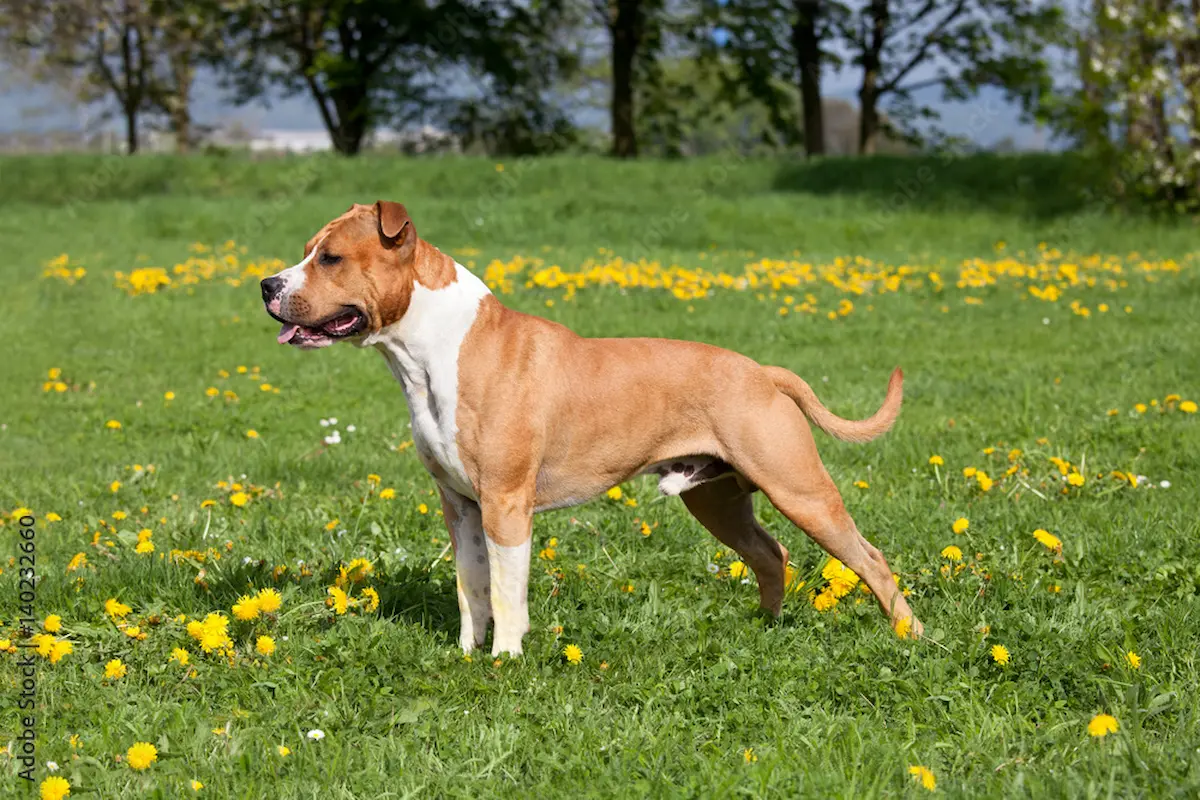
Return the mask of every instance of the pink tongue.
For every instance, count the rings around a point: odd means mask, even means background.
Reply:
[[[300,326],[293,324],[282,324],[281,330],[276,340],[281,344],[287,344],[298,332]]]

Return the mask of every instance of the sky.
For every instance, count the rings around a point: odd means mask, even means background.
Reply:
[[[195,87],[194,116],[199,125],[227,125],[236,121],[251,130],[316,131],[323,127],[315,106],[307,94],[285,97],[278,95],[243,106],[236,106],[230,102],[211,74],[200,74]],[[933,107],[941,114],[940,127],[946,132],[964,137],[982,146],[989,146],[1009,137],[1020,149],[1041,149],[1047,146],[1048,135],[1020,121],[1018,109],[1004,102],[1001,92],[988,90],[970,101],[962,103],[941,102],[939,88],[929,88],[916,96]],[[22,84],[9,77],[0,83],[0,133],[64,130],[79,131],[89,124],[94,128],[99,109],[85,107],[50,87]],[[846,99],[856,104],[858,74],[852,69],[823,76],[822,86],[825,96]],[[120,123],[115,120],[108,125],[115,128]]]

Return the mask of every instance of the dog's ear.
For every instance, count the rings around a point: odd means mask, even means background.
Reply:
[[[392,244],[407,244],[415,235],[411,219],[404,205],[395,202],[381,200],[376,202],[375,207],[378,218],[380,233]]]

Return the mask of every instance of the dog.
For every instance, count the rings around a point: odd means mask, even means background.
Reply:
[[[902,370],[893,371],[882,406],[868,419],[853,422],[830,413],[805,381],[784,368],[763,365],[735,352],[700,343],[648,338],[583,338],[558,323],[505,308],[476,275],[419,237],[404,205],[382,200],[371,206],[357,204],[319,230],[306,244],[302,261],[260,282],[266,312],[282,324],[277,342],[314,350],[343,340],[379,350],[402,388],[409,407],[415,452],[437,484],[456,562],[461,647],[466,654],[485,643],[489,622],[493,623],[492,654],[519,655],[529,624],[527,597],[533,514],[579,504],[641,473],[657,473],[662,492],[680,497],[690,513],[722,543],[738,553],[756,575],[762,608],[776,617],[781,611],[789,552],[759,524],[753,513],[752,493],[760,489],[777,509],[866,583],[899,635],[919,636],[922,631],[881,552],[860,534],[818,454],[809,423],[838,439],[866,443],[891,429],[902,403]]]

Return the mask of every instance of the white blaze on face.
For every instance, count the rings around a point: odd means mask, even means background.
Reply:
[[[529,618],[527,594],[531,555],[531,537],[521,544],[513,546],[507,546],[496,543],[490,537],[486,537],[490,573],[492,614],[494,622],[492,655],[497,656],[503,653],[518,655],[522,653],[522,637],[529,629]]]
[[[284,284],[277,298],[272,301],[270,310],[274,313],[278,313],[283,302],[293,293],[302,289],[306,280],[306,269],[316,256],[327,234],[317,244],[302,261],[277,273],[273,277],[282,279]]]

